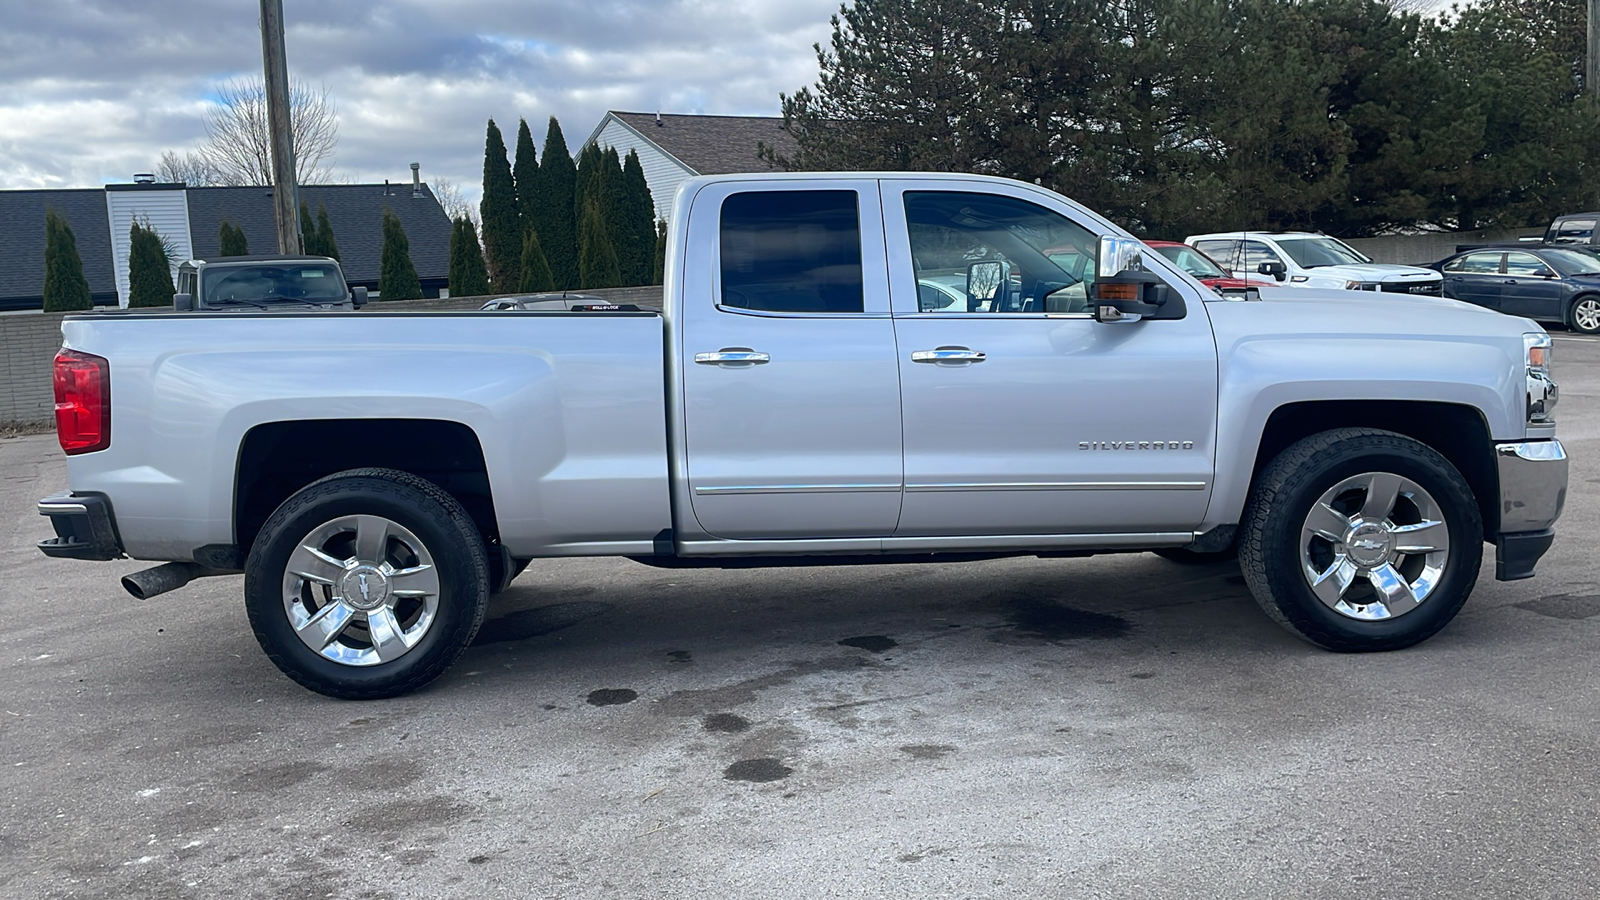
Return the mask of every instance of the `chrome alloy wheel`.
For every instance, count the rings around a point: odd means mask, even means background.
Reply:
[[[1592,334],[1600,331],[1600,300],[1590,297],[1579,301],[1572,309],[1573,322],[1580,331]]]
[[[1313,593],[1322,603],[1341,615],[1360,620],[1385,620],[1404,615],[1425,602],[1442,578],[1449,560],[1449,531],[1439,504],[1421,485],[1392,473],[1371,472],[1346,478],[1325,492],[1311,508],[1303,524],[1300,540],[1302,570]]]
[[[283,579],[283,608],[298,638],[320,656],[343,665],[368,666],[395,661],[419,644],[436,621],[441,583],[433,558],[420,539],[401,525],[381,516],[352,514],[321,524],[304,537],[289,556]]]

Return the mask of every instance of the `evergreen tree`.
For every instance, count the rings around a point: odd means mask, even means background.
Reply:
[[[574,195],[574,209],[579,211],[580,247],[581,254],[581,224],[582,212],[591,202],[597,206],[601,214],[603,224],[604,204],[602,183],[604,160],[604,153],[598,146],[588,145],[581,151],[577,160]]]
[[[486,260],[493,290],[497,292],[513,291],[520,276],[521,232],[515,184],[501,133],[494,121],[490,118],[487,128],[484,164],[483,194],[480,209]]]
[[[632,285],[642,283],[632,280],[634,261],[633,236],[630,232],[627,199],[621,160],[618,151],[613,147],[606,147],[602,154],[600,189],[602,220],[619,262],[619,285]]]
[[[614,287],[619,286],[621,281],[617,257],[608,237],[597,204],[592,202],[584,207],[580,225],[580,274],[581,286],[586,289]]]
[[[52,210],[47,210],[46,217],[45,271],[42,308],[46,312],[55,312],[92,309],[92,301],[73,231],[64,218]]]
[[[576,174],[575,167],[557,119],[551,116],[533,193],[533,223],[540,236],[541,246],[550,267],[556,288],[564,290],[578,286],[578,257],[574,197]]]
[[[340,255],[329,217],[325,205],[319,201],[316,232],[319,250],[320,254],[330,257],[336,260],[340,259]]]
[[[539,241],[537,231],[530,227],[525,234],[521,262],[520,278],[517,290],[521,292],[534,292],[551,291],[555,287],[551,272]]]
[[[135,220],[131,226],[128,261],[129,295],[128,308],[142,308],[172,306],[175,292],[169,257],[160,235],[151,225]]]
[[[312,217],[306,202],[302,200],[299,207],[299,220],[302,248],[302,253],[309,255],[327,255],[322,252],[315,221]]]
[[[656,235],[654,254],[653,279],[652,284],[664,284],[665,268],[665,260],[668,242],[668,227],[665,220],[658,220],[655,227]]]
[[[622,185],[624,198],[621,229],[626,236],[624,243],[626,253],[619,246],[619,260],[626,285],[640,285],[658,283],[652,280],[657,234],[654,202],[636,152],[630,149],[622,169]]]
[[[474,225],[469,217],[463,215],[454,221],[450,249],[449,289],[453,296],[461,297],[482,296],[490,293],[486,268]]]
[[[417,273],[409,254],[409,242],[399,218],[390,208],[383,213],[382,226],[383,239],[379,287],[380,299],[384,301],[418,299],[423,296]]]
[[[249,255],[249,251],[247,241],[241,226],[234,225],[227,220],[223,220],[219,230],[219,255],[224,257]]]
[[[537,155],[526,119],[520,119],[519,124],[513,171],[519,216],[519,226],[524,233],[535,226],[534,207],[539,174]]]

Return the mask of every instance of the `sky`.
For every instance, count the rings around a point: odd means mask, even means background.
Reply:
[[[486,119],[493,117],[512,144],[518,117],[526,118],[541,149],[548,117],[556,115],[574,153],[609,109],[666,113],[779,115],[779,95],[813,84],[818,75],[813,43],[827,43],[837,0],[283,0],[288,64],[293,77],[328,88],[341,126],[334,170],[338,179],[359,182],[410,181],[409,163],[420,162],[423,179],[449,178],[470,201],[480,194]],[[261,43],[256,0],[0,0],[0,189],[98,187],[153,170],[164,150],[189,151],[202,140],[205,111],[217,86],[230,78],[261,76]]]

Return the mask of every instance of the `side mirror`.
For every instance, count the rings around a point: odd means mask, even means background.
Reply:
[[[190,311],[194,309],[194,299],[192,294],[186,293],[175,293],[173,297],[173,304],[176,311]]]
[[[1286,281],[1287,273],[1287,269],[1286,264],[1280,261],[1267,261],[1259,263],[1257,270],[1259,274],[1271,276],[1278,282]]]
[[[363,286],[357,286],[352,289],[352,306],[359,309],[368,303],[368,290]]]

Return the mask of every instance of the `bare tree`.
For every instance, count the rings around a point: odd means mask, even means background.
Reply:
[[[164,179],[182,180],[191,185],[269,185],[273,183],[265,84],[259,79],[231,79],[218,88],[216,101],[205,117],[206,138],[198,149],[180,156],[169,151],[163,155],[157,174]],[[326,88],[295,81],[290,85],[290,109],[298,183],[302,184],[328,183],[335,180],[331,169],[338,138],[338,122],[335,107]]]
[[[477,205],[465,200],[459,187],[445,177],[436,177],[429,182],[433,194],[449,218],[453,221],[464,216],[473,222],[476,229],[479,221]]]

